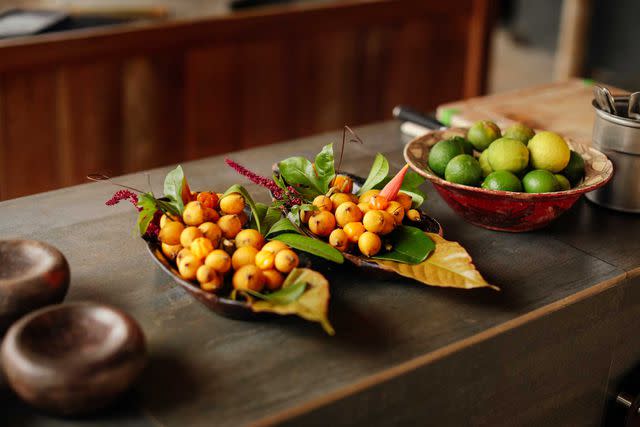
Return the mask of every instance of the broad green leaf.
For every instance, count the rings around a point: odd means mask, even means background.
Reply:
[[[252,213],[252,217],[255,218],[255,228],[260,231],[261,229],[261,222],[260,213],[256,207],[255,203],[248,192],[242,185],[234,184],[226,190],[223,196],[232,193],[240,193],[245,200],[245,202],[249,207]]]
[[[141,236],[145,234],[150,223],[153,219],[154,215],[157,210],[156,200],[151,193],[143,193],[139,198],[137,206],[141,208],[141,210],[139,213],[137,223],[139,232]]]
[[[280,234],[287,233],[291,233],[300,234],[300,231],[287,217],[281,218],[272,225],[265,237],[270,240]]]
[[[341,252],[321,240],[298,234],[290,233],[284,233],[273,236],[273,239],[282,241],[293,248],[328,260],[340,264],[344,263],[344,258]]]
[[[307,159],[300,156],[288,158],[278,163],[278,169],[283,179],[287,184],[292,186],[307,199],[311,200],[317,196],[324,193],[322,186],[318,178],[311,162]]]
[[[282,210],[276,207],[269,206],[261,222],[261,228],[260,232],[264,235],[268,233],[272,226],[282,218]]]
[[[435,248],[434,242],[421,230],[415,227],[407,226],[402,225],[396,228],[387,238],[388,242],[392,244],[392,250],[374,257],[376,259],[381,259],[395,261],[410,264],[418,264],[424,261],[427,257]]]
[[[256,217],[260,218],[258,219],[263,219],[265,216],[269,207],[269,206],[263,203],[257,202],[255,204],[256,209],[256,213],[254,216],[253,211],[249,222],[249,228],[255,229],[259,229],[256,223]],[[261,223],[264,221],[260,221]]]
[[[468,289],[486,287],[499,290],[499,288],[486,282],[474,265],[472,259],[464,248],[456,242],[448,241],[436,234],[426,233],[435,242],[435,249],[427,259],[419,264],[409,264],[386,260],[372,260],[387,269],[409,278],[414,279],[430,286],[449,287]]]
[[[186,184],[186,181],[183,170],[181,166],[178,166],[167,174],[164,181],[164,196],[169,198],[176,207],[181,215],[184,209],[184,203],[182,197],[183,188]]]
[[[320,153],[315,157],[315,169],[322,192],[326,193],[329,189],[330,184],[335,175],[333,145],[329,144],[324,146]]]
[[[286,287],[283,287],[278,291],[268,294],[264,294],[250,290],[246,290],[245,292],[254,297],[262,300],[271,302],[276,305],[292,303],[298,299],[303,293],[307,285],[305,282],[299,282]]]
[[[328,319],[328,309],[330,297],[329,283],[323,275],[315,271],[304,268],[296,268],[290,272],[283,285],[283,290],[301,283],[305,284],[304,292],[292,302],[284,304],[277,304],[271,301],[263,300],[252,300],[250,303],[251,309],[256,312],[269,312],[284,315],[296,315],[312,322],[318,322],[329,335],[334,335],[335,332]]]
[[[360,189],[357,194],[360,195],[369,190],[373,189],[387,177],[389,172],[389,164],[387,159],[381,154],[377,153],[371,168],[368,176],[366,180]]]

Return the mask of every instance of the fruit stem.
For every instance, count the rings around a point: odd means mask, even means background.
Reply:
[[[386,198],[389,202],[395,200],[399,192],[403,182],[405,176],[410,165],[406,164],[385,186],[380,192],[378,196]]]

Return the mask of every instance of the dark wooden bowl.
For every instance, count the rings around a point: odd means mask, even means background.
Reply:
[[[167,259],[162,252],[160,245],[156,242],[147,242],[147,247],[153,259],[162,270],[180,286],[197,300],[211,310],[220,315],[229,318],[237,320],[262,320],[276,317],[276,314],[265,312],[254,312],[246,301],[238,300],[233,300],[217,294],[207,292],[203,290],[196,284],[182,278],[177,270]],[[311,268],[315,263],[308,254],[299,253],[300,262],[298,266]]]
[[[0,335],[4,332],[12,323],[26,313],[47,305],[62,302],[67,293],[70,277],[69,266],[63,254],[55,248],[45,243],[31,240],[6,240],[0,242]]]
[[[248,303],[244,301],[234,300],[204,291],[198,285],[181,278],[177,270],[168,261],[162,252],[160,245],[155,242],[148,242],[148,249],[154,260],[164,272],[168,274],[174,281],[205,306],[216,313],[226,317],[238,320],[256,320],[258,319],[272,317],[270,313],[257,313],[252,310]]]
[[[9,384],[22,399],[40,409],[60,415],[73,415],[87,413],[107,405],[122,392],[128,388],[144,367],[146,360],[146,349],[144,335],[136,321],[121,311],[105,305],[92,303],[71,303],[42,308],[16,321],[8,331],[0,350],[0,356]]]

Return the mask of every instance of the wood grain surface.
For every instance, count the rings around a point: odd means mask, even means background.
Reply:
[[[431,288],[406,280],[378,281],[347,272],[333,277],[330,317],[338,335],[330,339],[315,325],[293,317],[264,323],[235,321],[213,315],[178,287],[149,260],[143,241],[133,235],[135,214],[131,206],[103,206],[115,189],[105,184],[89,184],[0,203],[0,234],[4,237],[38,238],[58,246],[68,258],[73,275],[68,300],[92,300],[112,304],[130,313],[140,322],[149,340],[150,365],[135,388],[116,405],[98,415],[80,420],[52,419],[32,411],[9,396],[0,403],[0,409],[11,425],[76,425],[175,426],[305,424],[382,424],[448,425],[463,421],[473,425],[538,425],[545,420],[554,425],[598,425],[604,409],[611,360],[616,355],[616,373],[625,372],[634,357],[625,358],[625,348],[640,348],[637,334],[620,336],[618,325],[637,310],[639,294],[624,286],[630,271],[640,266],[640,254],[630,242],[621,256],[602,230],[610,220],[626,233],[626,240],[638,240],[637,218],[624,216],[587,204],[565,213],[564,224],[542,232],[515,234],[494,232],[467,225],[449,209],[428,184],[426,210],[443,224],[445,237],[465,245],[483,276],[503,289],[470,291]],[[358,129],[366,144],[348,146],[343,169],[365,175],[376,152],[385,152],[395,170],[403,162],[398,124],[386,123]],[[340,131],[286,143],[231,153],[230,157],[261,174],[269,174],[273,162],[293,154],[312,156],[326,143],[340,140]],[[234,182],[244,182],[218,156],[183,164],[193,188],[223,190]],[[120,177],[117,181],[147,190],[147,178],[143,173]],[[158,192],[168,167],[149,171],[152,189]],[[252,185],[246,186],[257,199],[267,201],[266,192]],[[571,223],[583,224],[572,232]]]
[[[97,28],[0,41],[0,200],[80,183],[87,174],[99,172],[117,175],[294,138],[304,135],[388,119],[394,106],[403,102],[422,109],[433,109],[442,102],[481,94],[486,74],[487,45],[483,42],[491,31],[491,0],[464,0],[453,10],[437,0],[372,0],[320,1],[247,10],[231,14]],[[46,157],[37,169],[29,165]]]

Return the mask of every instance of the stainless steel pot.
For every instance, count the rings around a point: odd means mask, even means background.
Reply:
[[[607,155],[614,165],[614,175],[611,181],[605,186],[586,195],[588,199],[600,205],[620,211],[640,213],[640,121],[633,120],[625,117],[613,115],[599,109],[594,100],[595,117],[592,141],[593,146]]]

